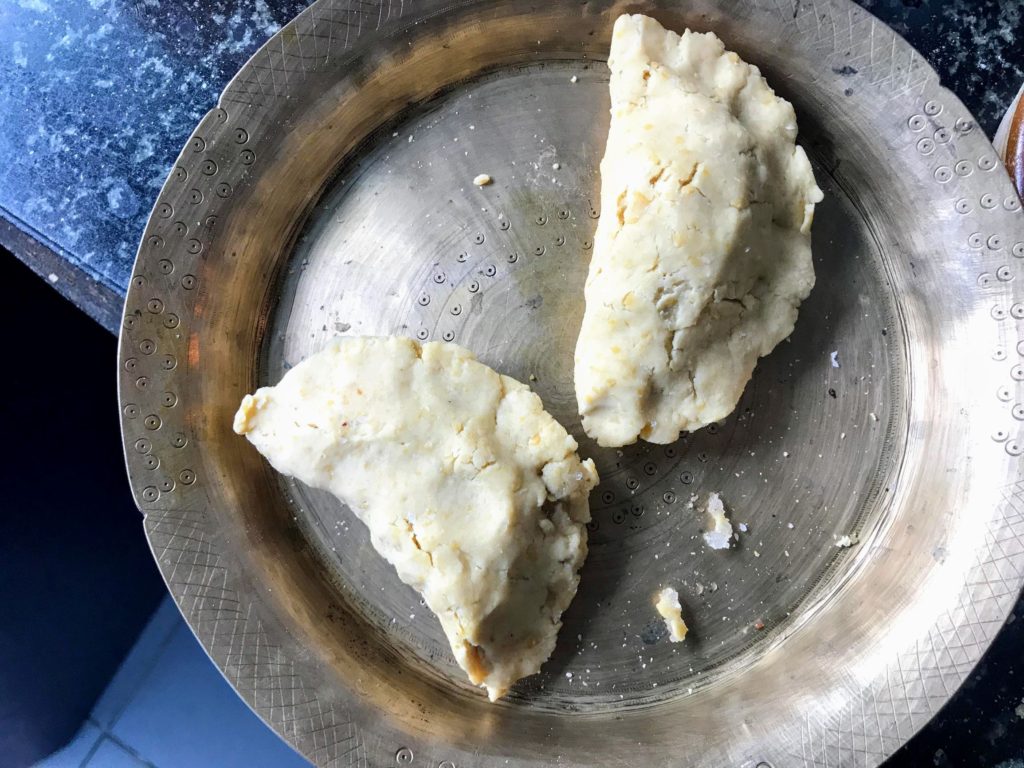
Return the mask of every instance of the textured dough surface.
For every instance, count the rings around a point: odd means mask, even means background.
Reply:
[[[797,129],[793,106],[773,93],[757,69],[726,50],[716,35],[685,31],[681,37],[643,15],[623,15],[615,22],[610,53],[611,124],[602,168],[601,211],[585,293],[586,308],[575,356],[575,387],[584,430],[602,446],[623,446],[642,439],[661,444],[727,416],[735,407],[757,361],[793,331],[798,306],[814,285],[809,233],[815,204],[822,198],[804,151],[795,144]]]
[[[473,683],[485,687],[492,701],[503,695],[515,680],[536,672],[553,651],[563,612],[574,597],[587,548],[585,524],[590,520],[588,494],[598,479],[592,460],[580,461],[575,440],[545,411],[539,398],[523,384],[482,365],[465,348],[445,343],[420,344],[407,338],[341,338],[286,373],[279,384],[246,396],[235,417],[234,431],[247,437],[278,471],[334,494],[367,524],[375,548],[395,567],[401,579],[419,591],[441,623],[456,658]]]

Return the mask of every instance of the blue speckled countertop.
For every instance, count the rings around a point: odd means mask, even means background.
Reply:
[[[0,0],[0,239],[53,283],[88,283],[93,289],[64,290],[81,306],[113,329],[119,296],[125,292],[137,245],[150,209],[174,159],[198,120],[212,107],[226,82],[264,41],[307,4],[306,0]],[[1024,77],[1024,0],[858,0],[903,35],[927,58],[991,137]],[[919,766],[1024,768],[1024,601],[971,678],[940,715],[887,763],[892,768]]]
[[[257,48],[309,2],[301,0],[0,0],[0,139],[0,211],[42,239],[68,261],[119,294],[123,294],[146,219],[173,160],[198,121],[212,107],[225,84]]]
[[[0,0],[0,185],[0,213],[40,239],[67,261],[119,295],[125,291],[139,239],[152,204],[175,156],[201,116],[213,106],[224,85],[261,43],[307,4],[306,0]],[[861,0],[862,4],[903,34],[936,68],[991,135],[1024,76],[1024,40],[1016,35],[1024,6],[1019,0]]]

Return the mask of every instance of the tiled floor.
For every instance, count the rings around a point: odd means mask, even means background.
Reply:
[[[245,705],[206,656],[169,598],[165,598],[77,735],[65,748],[38,764],[34,768],[135,768],[146,766],[158,768],[233,768],[309,768],[309,763],[284,743]]]

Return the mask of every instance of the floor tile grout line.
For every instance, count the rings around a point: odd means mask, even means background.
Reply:
[[[98,750],[103,740],[106,735],[102,728],[100,728],[90,717],[86,719],[86,723],[92,722],[96,727],[100,729],[100,733],[93,743],[80,764],[78,768],[86,768],[89,762],[94,756]]]
[[[155,764],[147,759],[135,748],[128,743],[113,734],[105,732],[104,737],[137,760],[149,768],[156,768]]]
[[[180,615],[177,622],[167,630],[157,647],[157,651],[153,657],[154,661],[148,664],[144,674],[136,682],[123,704],[119,706],[111,717],[108,725],[98,724],[102,731],[109,734],[117,724],[120,719],[154,671],[158,661],[170,645],[174,635],[181,627]]]

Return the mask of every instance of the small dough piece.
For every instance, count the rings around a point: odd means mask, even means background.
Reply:
[[[730,549],[734,532],[732,525],[728,519],[724,505],[718,493],[712,492],[708,497],[706,510],[711,519],[712,527],[703,534],[704,541],[710,548],[718,550]]]
[[[815,284],[809,235],[815,204],[823,198],[803,149],[796,145],[797,123],[791,103],[775,95],[758,70],[727,50],[715,34],[685,31],[681,37],[643,15],[623,15],[614,24],[610,54],[611,123],[601,170],[601,210],[585,292],[586,307],[575,355],[575,388],[585,431],[602,446],[624,446],[641,438],[654,443],[673,443],[681,431],[693,431],[727,416],[735,407],[757,361],[793,331],[798,306]]]
[[[278,471],[334,494],[368,525],[374,547],[395,567],[401,579],[419,591],[440,621],[456,658],[473,683],[485,687],[492,702],[502,696],[516,680],[536,672],[553,651],[562,616],[575,594],[587,548],[588,494],[598,479],[592,460],[580,461],[575,440],[546,411],[530,388],[481,364],[465,348],[445,343],[420,344],[405,338],[342,337],[286,373],[277,386],[263,388],[244,398],[233,422],[236,433],[244,434]]]
[[[681,606],[678,593],[674,588],[666,587],[659,592],[655,608],[663,618],[670,634],[670,641],[679,643],[685,639],[688,629],[681,616]]]
[[[491,176],[487,174],[479,174],[473,178],[473,184],[479,187],[485,186],[491,184],[493,180]]]

